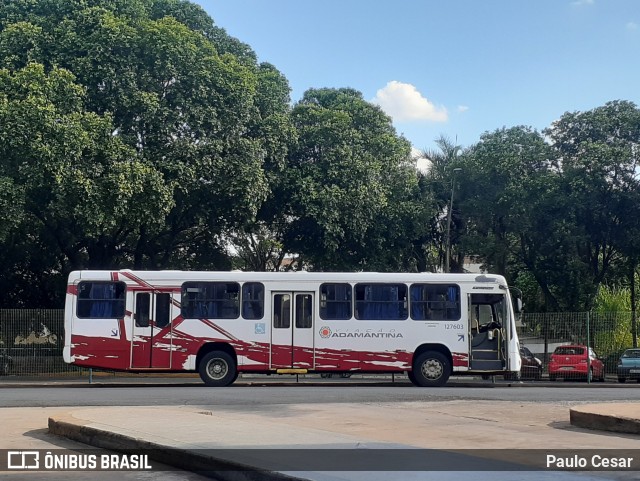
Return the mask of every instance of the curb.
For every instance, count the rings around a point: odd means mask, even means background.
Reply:
[[[217,456],[207,455],[205,449],[201,452],[171,447],[120,434],[99,429],[88,425],[88,423],[80,422],[69,416],[61,418],[48,418],[48,427],[49,433],[96,447],[127,454],[147,454],[148,458],[159,463],[222,481],[254,481],[259,479],[269,481],[308,481],[308,478],[296,477],[236,462]]]
[[[598,409],[592,406],[585,407],[576,407],[570,409],[570,425],[578,427],[593,430],[607,431],[620,433],[633,434],[640,434],[640,420],[620,415],[598,413]]]

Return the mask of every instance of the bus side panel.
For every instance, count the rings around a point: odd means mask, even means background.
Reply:
[[[75,319],[70,341],[70,362],[78,366],[120,370],[125,370],[129,368],[130,358],[130,342],[126,339],[124,331],[124,320],[79,320]]]
[[[112,370],[124,371],[129,369],[130,355],[130,343],[103,337],[72,335],[71,344],[71,363],[83,367]]]
[[[126,319],[80,319],[75,316],[75,309],[77,297],[77,288],[75,284],[68,285],[65,307],[65,346],[63,352],[65,362],[84,367],[88,367],[119,370],[125,370],[129,368],[130,348],[130,343],[127,337],[126,326]],[[130,312],[126,312],[129,317]]]
[[[232,346],[237,355],[239,371],[262,370],[268,370],[268,360],[269,352],[268,331],[262,321],[230,320],[184,319],[174,325],[173,340],[175,346],[173,364],[176,369],[197,370],[195,359],[200,348],[208,343],[225,343]],[[257,339],[249,341],[245,339]]]
[[[415,352],[426,344],[431,344],[451,353],[454,371],[468,371],[469,359],[465,321],[445,322],[429,322],[408,320],[402,321],[361,321],[353,320],[335,322],[327,321],[320,327],[316,352],[316,366],[318,370],[359,370],[371,372],[390,372],[411,370]]]
[[[360,370],[360,362],[358,353],[353,350],[340,350],[323,347],[316,347],[315,354],[315,362],[316,370],[321,371],[330,371],[334,370],[343,371]]]

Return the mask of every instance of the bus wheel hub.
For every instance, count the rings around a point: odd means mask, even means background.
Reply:
[[[220,361],[214,361],[209,364],[209,373],[210,373],[212,377],[216,377],[217,378],[221,377],[225,374],[226,370],[226,367],[224,362]]]
[[[435,360],[429,360],[424,363],[422,369],[424,376],[430,379],[436,379],[442,375],[442,367],[440,363]]]

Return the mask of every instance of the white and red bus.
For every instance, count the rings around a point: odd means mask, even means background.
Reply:
[[[442,386],[451,375],[489,375],[513,373],[520,371],[519,343],[515,325],[514,305],[521,306],[520,300],[513,302],[504,277],[494,275],[413,273],[309,273],[146,271],[86,271],[71,272],[68,282],[65,311],[64,361],[79,366],[118,371],[145,372],[198,372],[206,385],[225,386],[232,384],[240,373],[289,374],[312,373],[407,373],[413,383],[420,386]]]

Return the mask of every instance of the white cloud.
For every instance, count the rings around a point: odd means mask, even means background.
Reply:
[[[415,161],[416,165],[416,169],[424,173],[428,172],[431,166],[431,161],[423,155],[423,151],[420,150],[412,146],[411,151],[411,158]]]
[[[626,28],[629,30],[637,30],[638,28],[638,24],[634,22],[629,22],[626,24]]]
[[[446,108],[442,107],[437,107],[421,94],[414,85],[393,80],[389,82],[385,87],[377,91],[376,97],[371,101],[378,105],[390,116],[396,121],[408,121],[427,120],[437,122],[446,122],[448,119],[448,114]]]
[[[469,107],[465,105],[460,105],[457,107],[457,111],[461,113],[466,111],[469,110]]]

